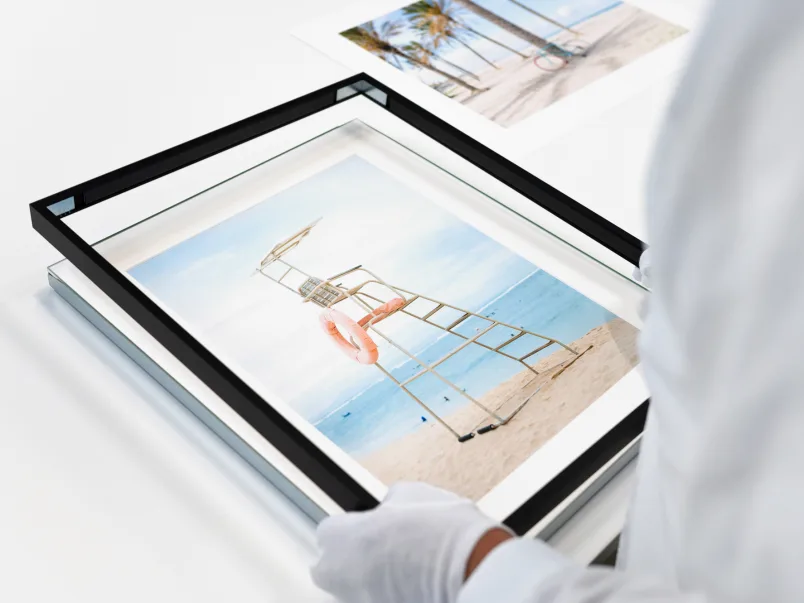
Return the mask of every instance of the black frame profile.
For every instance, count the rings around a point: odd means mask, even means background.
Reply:
[[[366,74],[359,74],[32,203],[30,208],[33,227],[70,262],[233,409],[341,507],[347,510],[366,510],[378,504],[374,497],[156,304],[63,221],[65,217],[314,114],[361,94],[428,136],[636,266],[644,245],[640,240]],[[505,523],[518,533],[525,533],[643,431],[648,404],[647,400],[507,518]]]

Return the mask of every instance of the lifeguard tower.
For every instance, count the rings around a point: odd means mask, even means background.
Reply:
[[[309,236],[319,219],[274,246],[259,264],[258,273],[303,299],[303,303],[313,303],[322,309],[319,318],[322,328],[342,352],[356,362],[369,366],[373,365],[462,443],[476,436],[474,430],[462,435],[409,388],[410,384],[428,373],[484,412],[491,422],[476,429],[476,434],[483,434],[507,424],[529,402],[530,396],[505,416],[501,416],[447,378],[438,370],[444,363],[469,346],[475,345],[517,362],[535,374],[540,373],[527,361],[550,346],[558,346],[570,352],[570,359],[560,364],[562,371],[577,360],[583,353],[555,339],[466,310],[428,296],[391,285],[371,271],[360,265],[323,279],[312,275],[283,259]],[[429,363],[408,350],[380,329],[378,325],[396,315],[405,315],[460,338],[460,343],[443,356]],[[406,379],[398,380],[381,361],[375,338],[382,340],[419,365],[420,370]],[[505,349],[527,335],[537,339],[538,344],[524,352],[510,353]],[[510,334],[504,341],[496,345],[485,343],[480,339],[498,327],[506,328]],[[365,316],[357,320],[350,318],[339,306],[349,303],[356,304]],[[480,325],[471,335],[457,329],[471,319]],[[439,315],[450,316],[446,321],[438,321]]]

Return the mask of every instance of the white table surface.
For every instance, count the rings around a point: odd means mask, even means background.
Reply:
[[[90,0],[18,2],[5,11],[0,47],[0,186],[2,190],[0,222],[0,518],[0,599],[17,603],[48,600],[93,602],[160,601],[326,601],[309,583],[307,567],[314,557],[311,527],[267,485],[47,287],[44,268],[59,257],[30,227],[27,204],[34,200],[255,113],[351,74],[291,37],[287,32],[330,3],[323,0],[156,1],[123,4]],[[555,151],[538,158],[552,182],[624,227],[643,237],[641,176],[671,84],[646,90],[624,105],[596,118],[553,147],[573,151],[572,174],[564,170]]]

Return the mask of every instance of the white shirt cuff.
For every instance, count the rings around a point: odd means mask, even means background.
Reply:
[[[495,548],[482,562],[467,581],[458,596],[458,603],[487,603],[504,600],[508,603],[517,603],[534,600],[534,596],[543,581],[560,570],[574,566],[573,562],[555,551],[541,541],[528,539],[512,539]]]

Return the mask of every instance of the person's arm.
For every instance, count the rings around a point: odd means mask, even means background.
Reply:
[[[692,593],[682,593],[677,590],[641,577],[628,575],[621,571],[607,568],[588,568],[575,564],[540,541],[524,539],[511,539],[499,544],[492,549],[469,576],[457,599],[457,603],[487,603],[491,602],[512,603],[712,603],[711,599]]]
[[[491,552],[502,544],[514,538],[512,534],[506,530],[498,528],[494,528],[485,533],[474,547],[468,558],[464,574],[464,581],[468,579],[488,556]]]

